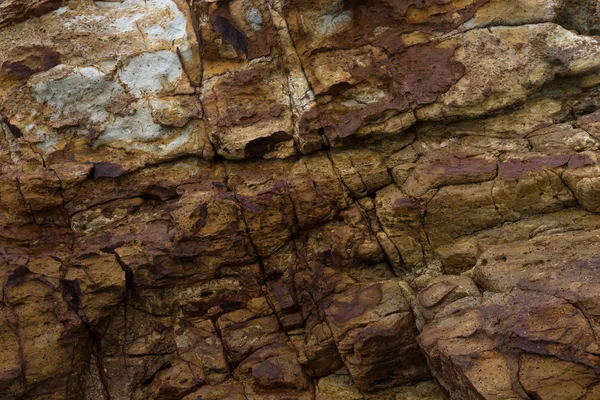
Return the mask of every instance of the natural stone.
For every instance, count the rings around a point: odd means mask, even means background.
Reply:
[[[0,398],[8,400],[171,400],[282,400],[600,399],[600,282],[598,277],[600,220],[600,43],[600,9],[596,0],[420,0],[363,2],[355,0],[34,0],[0,0]]]

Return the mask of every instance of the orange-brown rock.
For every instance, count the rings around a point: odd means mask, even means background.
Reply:
[[[0,399],[15,400],[263,400],[600,399],[600,244],[600,53],[598,4],[593,0],[379,0],[192,0],[44,1],[0,0]]]
[[[455,303],[437,316],[431,324],[427,325],[419,337],[419,342],[427,356],[429,364],[437,379],[449,397],[454,399],[475,398],[595,398],[595,387],[600,382],[595,371],[598,361],[595,335],[584,313],[564,299],[538,292],[514,290],[506,293],[485,296],[482,300],[474,298]]]

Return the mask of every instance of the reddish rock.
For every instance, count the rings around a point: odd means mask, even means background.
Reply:
[[[228,399],[233,400],[437,400],[443,398],[598,398],[600,316],[598,271],[599,187],[600,44],[593,35],[598,13],[592,0],[424,0],[362,2],[354,0],[208,0],[39,1],[0,0],[0,398],[10,400]]]
[[[572,384],[571,373],[580,376],[589,388],[599,381],[594,371],[598,364],[598,355],[588,351],[596,344],[595,336],[583,313],[565,300],[537,292],[524,292],[516,290],[505,294],[495,294],[473,302],[456,303],[437,315],[433,322],[425,327],[418,339],[438,382],[451,398],[459,399],[473,397],[489,398],[540,395],[545,390],[564,399],[590,394],[590,390],[580,384]],[[552,390],[559,380],[563,386],[559,393]],[[556,368],[564,368],[564,374],[558,374]]]
[[[59,8],[62,3],[62,0],[37,0],[33,1],[21,0],[8,0],[0,4],[0,28],[3,28],[9,25],[17,23],[31,17],[37,17]]]
[[[322,305],[326,320],[332,331],[334,339],[344,362],[359,390],[368,390],[411,382],[424,378],[427,374],[422,364],[422,358],[415,344],[416,329],[410,309],[397,283],[392,281],[367,284],[359,284],[351,286],[342,293],[330,296]]]

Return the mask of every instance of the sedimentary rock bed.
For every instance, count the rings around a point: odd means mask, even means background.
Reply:
[[[595,0],[123,0],[0,0],[0,399],[146,399],[227,400],[288,399],[327,400],[600,399],[600,37],[600,4]]]

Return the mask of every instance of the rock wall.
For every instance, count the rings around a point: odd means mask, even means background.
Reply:
[[[0,399],[137,399],[233,400],[280,399],[325,400],[600,399],[600,41],[600,2],[594,0],[114,0],[0,0]]]

